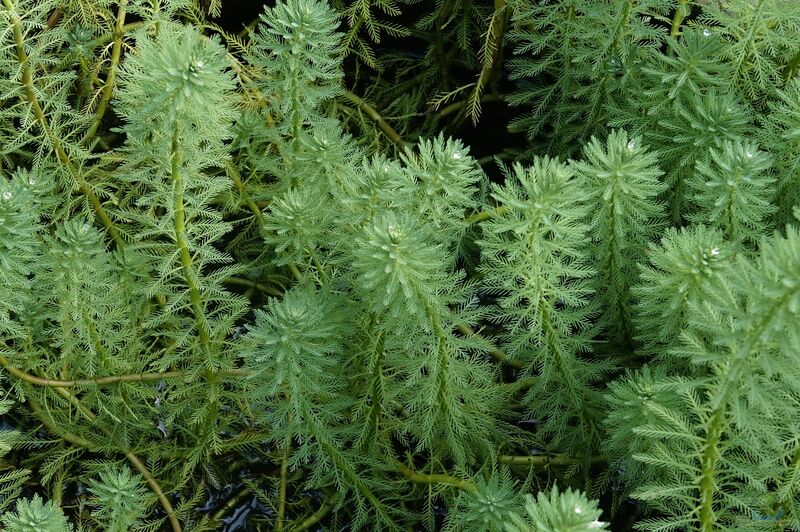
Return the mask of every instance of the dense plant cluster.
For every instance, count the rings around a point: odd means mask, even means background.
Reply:
[[[503,532],[621,530],[791,530],[800,528],[800,214],[800,4],[778,0],[493,0],[277,0],[237,35],[219,24],[221,0],[1,0],[0,25],[0,525],[11,532],[89,530],[435,530]]]

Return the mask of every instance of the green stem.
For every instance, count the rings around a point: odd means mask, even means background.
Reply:
[[[288,266],[289,269],[296,281],[302,281],[303,277],[302,274],[294,263],[290,263]]]
[[[254,215],[259,224],[263,227],[265,220],[262,212],[258,205],[251,199],[241,178],[238,172],[233,165],[226,165],[228,173],[248,207]],[[297,281],[301,281],[303,277],[296,265],[292,263],[288,265],[289,269],[293,276]],[[241,279],[229,278],[226,282],[245,285],[246,281]],[[266,286],[264,292],[279,296],[283,294],[267,288]],[[247,286],[252,286],[259,289],[263,289],[255,285],[247,284]]]
[[[316,524],[328,514],[336,505],[341,497],[339,493],[335,493],[326,499],[319,509],[292,529],[292,532],[301,532],[307,530]]]
[[[264,217],[258,205],[252,200],[238,171],[233,164],[226,163],[225,167],[229,177],[230,177],[244,201],[253,214],[260,225],[264,225]]]
[[[702,458],[702,469],[699,487],[700,508],[698,513],[699,529],[703,532],[711,532],[716,529],[713,505],[717,486],[715,480],[716,472],[716,464],[720,457],[719,445],[723,430],[724,408],[718,408],[711,417],[706,435],[705,447]]]
[[[226,513],[233,508],[250,492],[250,488],[246,486],[232,497],[212,516],[212,520],[217,522],[221,520]]]
[[[385,332],[379,332],[375,348],[370,351],[374,352],[371,371],[372,376],[370,408],[367,417],[367,421],[363,432],[362,447],[367,448],[377,439],[378,429],[383,412],[384,390],[384,375],[383,371],[384,349],[384,344]],[[373,321],[372,327],[378,323]]]
[[[678,0],[678,4],[676,7],[675,12],[673,16],[670,34],[671,38],[677,38],[680,34],[680,30],[684,19],[688,13],[688,4],[689,0]]]
[[[469,216],[465,219],[465,223],[469,225],[490,219],[491,217],[501,215],[509,211],[509,208],[506,206],[500,206],[488,211],[481,211],[473,214]]]
[[[174,229],[176,244],[178,248],[184,279],[189,290],[190,300],[194,315],[197,331],[202,345],[206,348],[210,345],[210,333],[205,322],[201,295],[195,280],[193,261],[189,248],[186,234],[184,202],[183,197],[185,184],[180,171],[181,159],[178,124],[176,123],[174,129],[171,148],[172,156],[171,176],[173,184]]]
[[[788,81],[789,79],[793,78],[797,70],[800,65],[800,50],[787,64],[784,70],[783,75],[784,81]]]
[[[423,293],[419,290],[418,295],[420,300],[425,301],[424,307],[432,329],[436,338],[436,347],[437,363],[435,369],[435,373],[437,392],[437,398],[439,411],[446,417],[443,419],[449,420],[450,413],[449,380],[450,353],[447,348],[447,340],[445,331],[441,324],[439,315],[425,299]]]
[[[399,472],[406,478],[413,483],[426,484],[447,484],[466,491],[476,491],[476,486],[471,481],[455,477],[445,474],[425,474],[417,472],[413,470],[398,460],[395,460],[395,465]]]
[[[460,116],[460,121],[469,116],[476,125],[480,113],[483,90],[492,78],[497,69],[502,51],[502,44],[504,37],[507,17],[506,10],[506,0],[494,0],[494,10],[490,20],[483,49],[484,54],[482,67],[473,91],[467,99],[467,113]]]
[[[291,438],[287,437],[284,443],[284,447],[281,459],[280,472],[280,477],[279,494],[276,523],[276,531],[284,531],[284,525],[286,502],[287,483],[288,471],[288,455],[291,442]]]
[[[522,456],[500,455],[497,460],[502,464],[511,465],[522,465],[538,467],[542,467],[562,465],[576,465],[588,463],[593,464],[607,462],[606,456],[591,456],[586,458],[580,457],[570,457],[558,455],[540,455]]]
[[[82,141],[85,144],[94,137],[105,113],[112,96],[115,82],[117,67],[121,54],[124,24],[126,15],[127,0],[119,0],[118,7],[117,19],[114,30],[112,51],[109,69],[104,87],[102,96],[97,108],[94,121],[92,125],[85,135]]]
[[[715,517],[713,507],[717,485],[715,479],[718,472],[716,466],[721,456],[719,445],[723,438],[729,394],[739,392],[733,386],[737,383],[746,361],[756,350],[760,342],[761,336],[772,321],[776,313],[785,305],[794,298],[795,293],[789,293],[773,303],[766,315],[762,317],[751,331],[748,340],[729,357],[729,365],[724,373],[723,378],[709,404],[712,410],[705,433],[705,447],[703,451],[701,467],[701,477],[699,485],[699,496],[700,506],[698,514],[699,528],[702,532],[710,532],[716,529]]]
[[[234,277],[228,277],[224,279],[224,283],[242,286],[255,289],[267,294],[278,297],[282,296],[283,292],[271,286],[255,281],[249,279]]]
[[[165,495],[160,485],[147,468],[132,451],[125,449],[119,449],[142,476],[155,494],[167,515],[171,525],[173,532],[182,532],[182,527],[169,500]],[[55,425],[51,423],[41,408],[33,400],[28,401],[37,417],[50,432],[59,436],[66,441],[75,445],[91,450],[98,450],[98,446],[79,436],[59,430]],[[81,403],[79,399],[63,388],[53,388],[57,393],[75,405],[94,423],[96,416]],[[110,437],[110,432],[104,428],[100,429]]]
[[[469,103],[463,100],[461,101],[457,101],[444,107],[437,113],[436,118],[440,120],[455,112],[460,112]],[[480,97],[481,103],[497,102],[501,102],[505,101],[505,97],[501,94],[486,94]]]
[[[28,383],[40,386],[64,388],[86,386],[98,386],[121,383],[158,381],[164,379],[185,377],[189,372],[183,371],[175,371],[148,373],[130,374],[103,377],[91,379],[59,380],[39,377],[28,373],[12,366],[9,360],[5,356],[0,356],[0,365],[13,376]],[[221,372],[225,375],[236,377],[248,377],[251,372],[241,369],[232,369]]]
[[[96,215],[117,246],[122,247],[124,244],[113,223],[103,207],[99,199],[81,174],[64,149],[59,138],[53,133],[48,120],[36,96],[29,58],[24,49],[24,41],[22,33],[22,23],[15,11],[15,7],[12,0],[2,0],[10,15],[17,58],[22,67],[22,83],[25,96],[32,109],[36,119],[53,148],[59,160],[65,167],[77,184],[79,190],[89,201]]]
[[[355,94],[349,91],[344,91],[343,96],[358,106],[381,130],[388,138],[400,148],[404,148],[406,145],[401,136],[389,125],[377,110],[364,100]]]
[[[446,1],[442,6],[439,14],[436,20],[434,30],[434,37],[436,57],[438,65],[438,69],[441,80],[441,92],[448,92],[450,88],[449,64],[446,58],[446,49],[443,37],[443,24],[447,21],[451,5],[451,1]]]

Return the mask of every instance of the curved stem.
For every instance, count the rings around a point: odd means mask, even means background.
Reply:
[[[176,516],[174,509],[157,481],[152,475],[148,469],[132,451],[125,449],[119,449],[142,476],[156,495],[167,515],[171,525],[173,532],[182,532],[182,528]],[[83,438],[68,432],[62,431],[48,420],[42,409],[34,401],[29,400],[33,411],[47,429],[68,442],[90,450],[98,450],[98,446]],[[96,415],[83,405],[78,398],[65,389],[56,387],[54,391],[75,405],[92,421],[96,420]],[[110,436],[109,430],[101,428],[103,432]]]
[[[494,10],[491,17],[482,49],[483,57],[483,63],[472,93],[468,96],[465,109],[466,113],[459,116],[459,123],[468,116],[472,119],[473,125],[477,124],[480,113],[483,90],[493,77],[497,69],[502,50],[502,43],[504,38],[507,16],[506,9],[507,5],[506,0],[494,0]]]
[[[723,430],[724,408],[719,408],[714,413],[710,421],[706,436],[705,448],[703,452],[699,488],[700,509],[698,513],[699,529],[704,532],[710,532],[716,529],[716,521],[713,507],[717,485],[715,479],[717,471],[716,465],[721,455],[719,445]]]
[[[516,369],[523,369],[527,366],[523,361],[515,359],[510,359],[506,353],[498,349],[493,349],[488,352],[495,360],[506,363]],[[477,334],[470,326],[463,324],[458,324],[457,327],[460,332],[466,336],[477,336]]]
[[[172,528],[174,532],[182,532],[182,529],[169,500],[165,495],[156,479],[152,475],[144,464],[132,452],[128,451],[124,453],[126,457],[142,476],[156,495],[160,503],[167,514]]]
[[[284,525],[286,502],[287,483],[288,471],[288,454],[291,441],[290,437],[287,437],[284,443],[284,448],[282,453],[280,469],[280,475],[279,494],[276,523],[276,530],[280,531],[284,530]]]
[[[185,281],[188,289],[198,335],[202,345],[206,348],[210,342],[210,334],[205,323],[201,296],[195,280],[195,275],[193,262],[189,248],[186,234],[184,202],[183,197],[185,184],[180,171],[181,161],[178,124],[176,123],[174,128],[172,142],[172,165],[171,176],[173,183],[174,228],[175,238],[179,253]]]
[[[278,297],[282,296],[283,292],[271,286],[248,279],[235,277],[228,277],[223,280],[225,283],[253,288],[267,294]]]

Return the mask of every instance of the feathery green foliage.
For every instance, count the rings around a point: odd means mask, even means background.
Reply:
[[[527,169],[518,164],[506,175],[505,185],[494,187],[493,196],[504,213],[485,222],[482,227],[484,236],[480,244],[483,257],[484,286],[499,297],[490,317],[506,330],[500,338],[502,347],[511,356],[525,361],[529,375],[536,377],[525,397],[528,415],[540,424],[538,432],[543,439],[543,446],[569,450],[570,454],[587,453],[597,447],[599,435],[593,426],[600,400],[596,385],[612,367],[586,358],[596,332],[593,322],[599,311],[596,302],[589,302],[594,292],[591,281],[596,274],[590,267],[584,243],[588,236],[586,195],[578,184],[570,166],[557,160],[543,158],[534,160],[532,166]]]
[[[72,528],[59,507],[51,501],[45,502],[36,494],[30,501],[22,499],[18,501],[15,510],[0,517],[5,529],[14,532],[38,532],[42,531],[53,532],[70,532]]]
[[[589,234],[593,243],[592,265],[597,272],[597,300],[601,305],[603,316],[601,322],[613,340],[628,346],[633,345],[632,299],[630,291],[637,278],[636,263],[642,260],[646,245],[663,227],[663,205],[656,199],[664,190],[664,184],[657,179],[663,174],[657,166],[657,157],[644,146],[639,137],[629,137],[624,131],[616,130],[610,134],[605,145],[594,137],[584,148],[584,160],[572,162],[572,166],[582,179],[578,186],[582,188],[592,212],[589,216]]]
[[[800,523],[800,364],[800,200],[798,174],[800,27],[797,6],[779,1],[477,0],[278,0],[237,36],[229,33],[227,4],[184,0],[1,0],[0,22],[0,526],[5,530],[222,530],[239,526],[280,531],[323,530],[581,531],[602,530],[793,530]]]

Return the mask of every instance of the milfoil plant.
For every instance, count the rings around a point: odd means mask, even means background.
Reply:
[[[3,0],[0,9],[0,483],[0,525],[9,531],[128,530],[337,530],[587,531],[608,529],[673,530],[788,530],[800,524],[800,334],[800,222],[797,108],[800,10],[778,1],[706,2],[538,1],[442,2],[410,12],[412,2],[278,0],[237,36],[215,23],[221,4],[178,0],[63,1]],[[420,106],[398,132],[376,108],[351,90],[371,83],[361,67],[408,74],[407,62],[373,52],[383,34],[399,39],[414,32],[382,18],[405,14],[430,33],[420,76],[404,80],[414,93],[392,106]],[[476,156],[489,150],[438,130],[426,102],[437,86],[444,91],[432,105],[465,95],[450,125],[478,119],[482,98],[508,100],[511,131],[525,131],[527,145],[493,160]],[[452,76],[465,66],[477,70],[477,82],[457,88]],[[387,146],[352,118],[358,111],[392,143]],[[462,57],[449,59],[443,44],[457,41]]]

